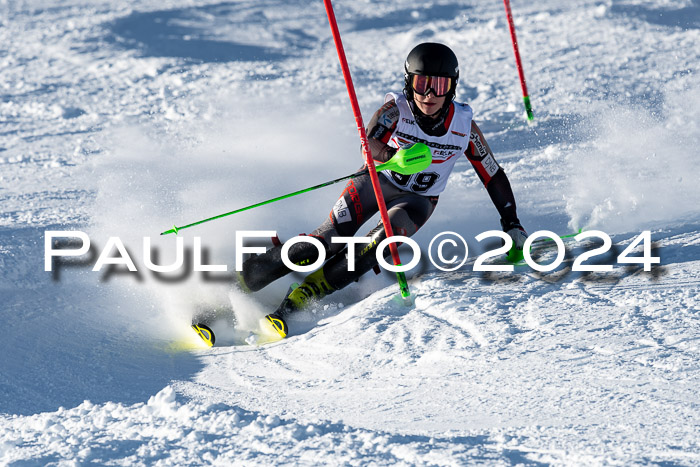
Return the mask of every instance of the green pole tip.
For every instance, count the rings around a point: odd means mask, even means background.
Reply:
[[[161,233],[160,235],[166,235],[171,233],[175,233],[177,236],[177,234],[179,230],[176,226],[173,226],[173,229],[167,230]]]

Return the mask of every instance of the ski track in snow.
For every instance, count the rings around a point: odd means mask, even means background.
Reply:
[[[268,346],[201,349],[187,326],[193,309],[235,305],[239,321],[253,321],[275,306],[295,276],[248,298],[231,291],[229,275],[156,278],[143,267],[143,237],[150,237],[163,265],[174,259],[173,238],[157,235],[174,222],[188,222],[348,174],[360,165],[356,130],[321,2],[132,1],[0,1],[0,312],[7,332],[0,345],[0,465],[138,464],[623,465],[700,465],[700,320],[700,224],[697,146],[700,142],[699,81],[700,6],[696,0],[588,0],[571,5],[553,1],[511,3],[536,118],[525,124],[502,2],[337,0],[334,4],[365,120],[401,81],[402,60],[416,42],[442,41],[454,48],[462,64],[458,100],[468,101],[515,190],[520,217],[528,231],[598,229],[611,235],[615,251],[601,258],[607,265],[643,230],[650,230],[659,264],[650,271],[617,265],[611,273],[571,273],[571,256],[554,272],[541,274],[522,266],[514,274],[471,272],[472,261],[452,274],[425,267],[409,276],[415,303],[411,308],[395,303],[396,287],[390,275],[368,277],[290,319],[291,337]],[[195,235],[201,237],[211,264],[233,264],[232,231],[277,229],[283,239],[311,230],[324,219],[341,189],[339,185],[202,226],[181,236],[190,256]],[[456,229],[478,254],[475,235],[498,227],[497,215],[472,169],[460,160],[432,220],[414,238],[425,247],[436,233]],[[45,230],[81,230],[90,234],[91,254],[52,273],[43,270]],[[139,267],[139,274],[89,270],[110,236],[120,236]],[[542,262],[553,260],[554,251],[543,249]]]

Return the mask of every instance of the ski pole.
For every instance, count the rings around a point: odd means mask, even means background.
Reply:
[[[376,167],[376,171],[389,170],[406,175],[416,173],[426,169],[432,163],[432,158],[429,147],[422,143],[417,143],[412,146],[404,149],[400,149],[390,160]],[[355,178],[368,173],[368,168],[355,173],[313,186],[247,206],[239,209],[218,215],[182,226],[175,226],[171,229],[164,231],[159,235],[164,235],[172,233],[176,234],[181,230],[208,222],[258,207],[331,185],[348,179]]]
[[[505,8],[511,37],[520,81],[523,94],[523,99],[528,120],[532,121],[534,117],[526,84],[516,36],[515,28],[509,0],[504,0],[504,4]]]
[[[214,216],[182,226],[175,226],[171,229],[164,231],[159,235],[164,235],[172,233],[178,234],[179,231],[188,228],[208,222],[235,214],[262,206],[308,192],[334,184],[348,179],[357,177],[367,173],[366,169],[347,176],[323,183],[307,188],[273,198],[222,214]]]
[[[368,169],[378,206],[381,219],[387,238],[393,237],[393,232],[381,188],[369,145],[351,75],[332,5],[331,0],[324,0],[324,4],[344,79],[350,100],[361,142],[362,150]],[[401,296],[405,299],[411,297],[404,271],[396,273],[401,292]],[[395,242],[389,244],[392,259],[395,266],[401,265],[398,249]]]

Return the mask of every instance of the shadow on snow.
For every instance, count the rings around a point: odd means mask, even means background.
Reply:
[[[129,404],[145,401],[175,379],[188,379],[203,367],[197,356],[189,352],[173,352],[160,349],[149,332],[136,322],[125,322],[124,317],[116,316],[128,303],[117,300],[102,286],[81,277],[78,271],[70,271],[63,282],[53,282],[50,272],[44,271],[44,228],[1,229],[0,270],[2,274],[0,316],[4,324],[4,336],[0,343],[0,413],[25,415],[55,410],[61,407],[72,408],[87,400],[96,403],[111,401]],[[67,226],[53,226],[45,230],[56,230]],[[145,303],[143,313],[148,313]]]
[[[331,40],[326,18],[319,8],[309,9],[307,4],[299,2],[298,15],[290,19],[270,18],[265,6],[258,3],[223,2],[213,5],[144,12],[136,12],[105,25],[108,31],[107,40],[118,46],[139,51],[145,57],[172,57],[199,62],[262,61],[278,61],[301,56],[320,44]],[[390,11],[378,17],[339,18],[339,25],[342,31],[360,31],[393,28],[399,25],[401,30],[441,20],[452,20],[461,16],[470,7],[453,3],[444,5],[433,5]],[[429,36],[433,33],[429,30],[423,34]]]
[[[105,25],[110,32],[107,38],[116,45],[137,50],[145,57],[173,57],[199,62],[261,61],[278,61],[297,56],[319,40],[301,29],[284,24],[271,29],[269,19],[265,16],[263,7],[257,6],[247,8],[237,3],[224,2],[214,5],[147,12],[136,12]]]
[[[674,9],[664,9],[652,8],[640,5],[613,5],[610,10],[612,12],[637,17],[649,23],[662,26],[679,27],[685,29],[696,29],[700,28],[700,0],[693,0],[692,5]]]

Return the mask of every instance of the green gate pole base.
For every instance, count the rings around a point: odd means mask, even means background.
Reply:
[[[529,96],[524,96],[523,98],[526,112],[527,114],[527,118],[529,121],[533,121],[534,117],[533,111],[531,105]]]
[[[405,306],[410,307],[415,304],[413,297],[410,292],[405,274],[404,272],[397,272],[397,277],[400,288],[400,295],[395,295],[395,301],[396,301]]]
[[[514,247],[507,253],[507,260],[511,263],[518,263],[524,260],[524,254],[522,249],[518,249]]]

